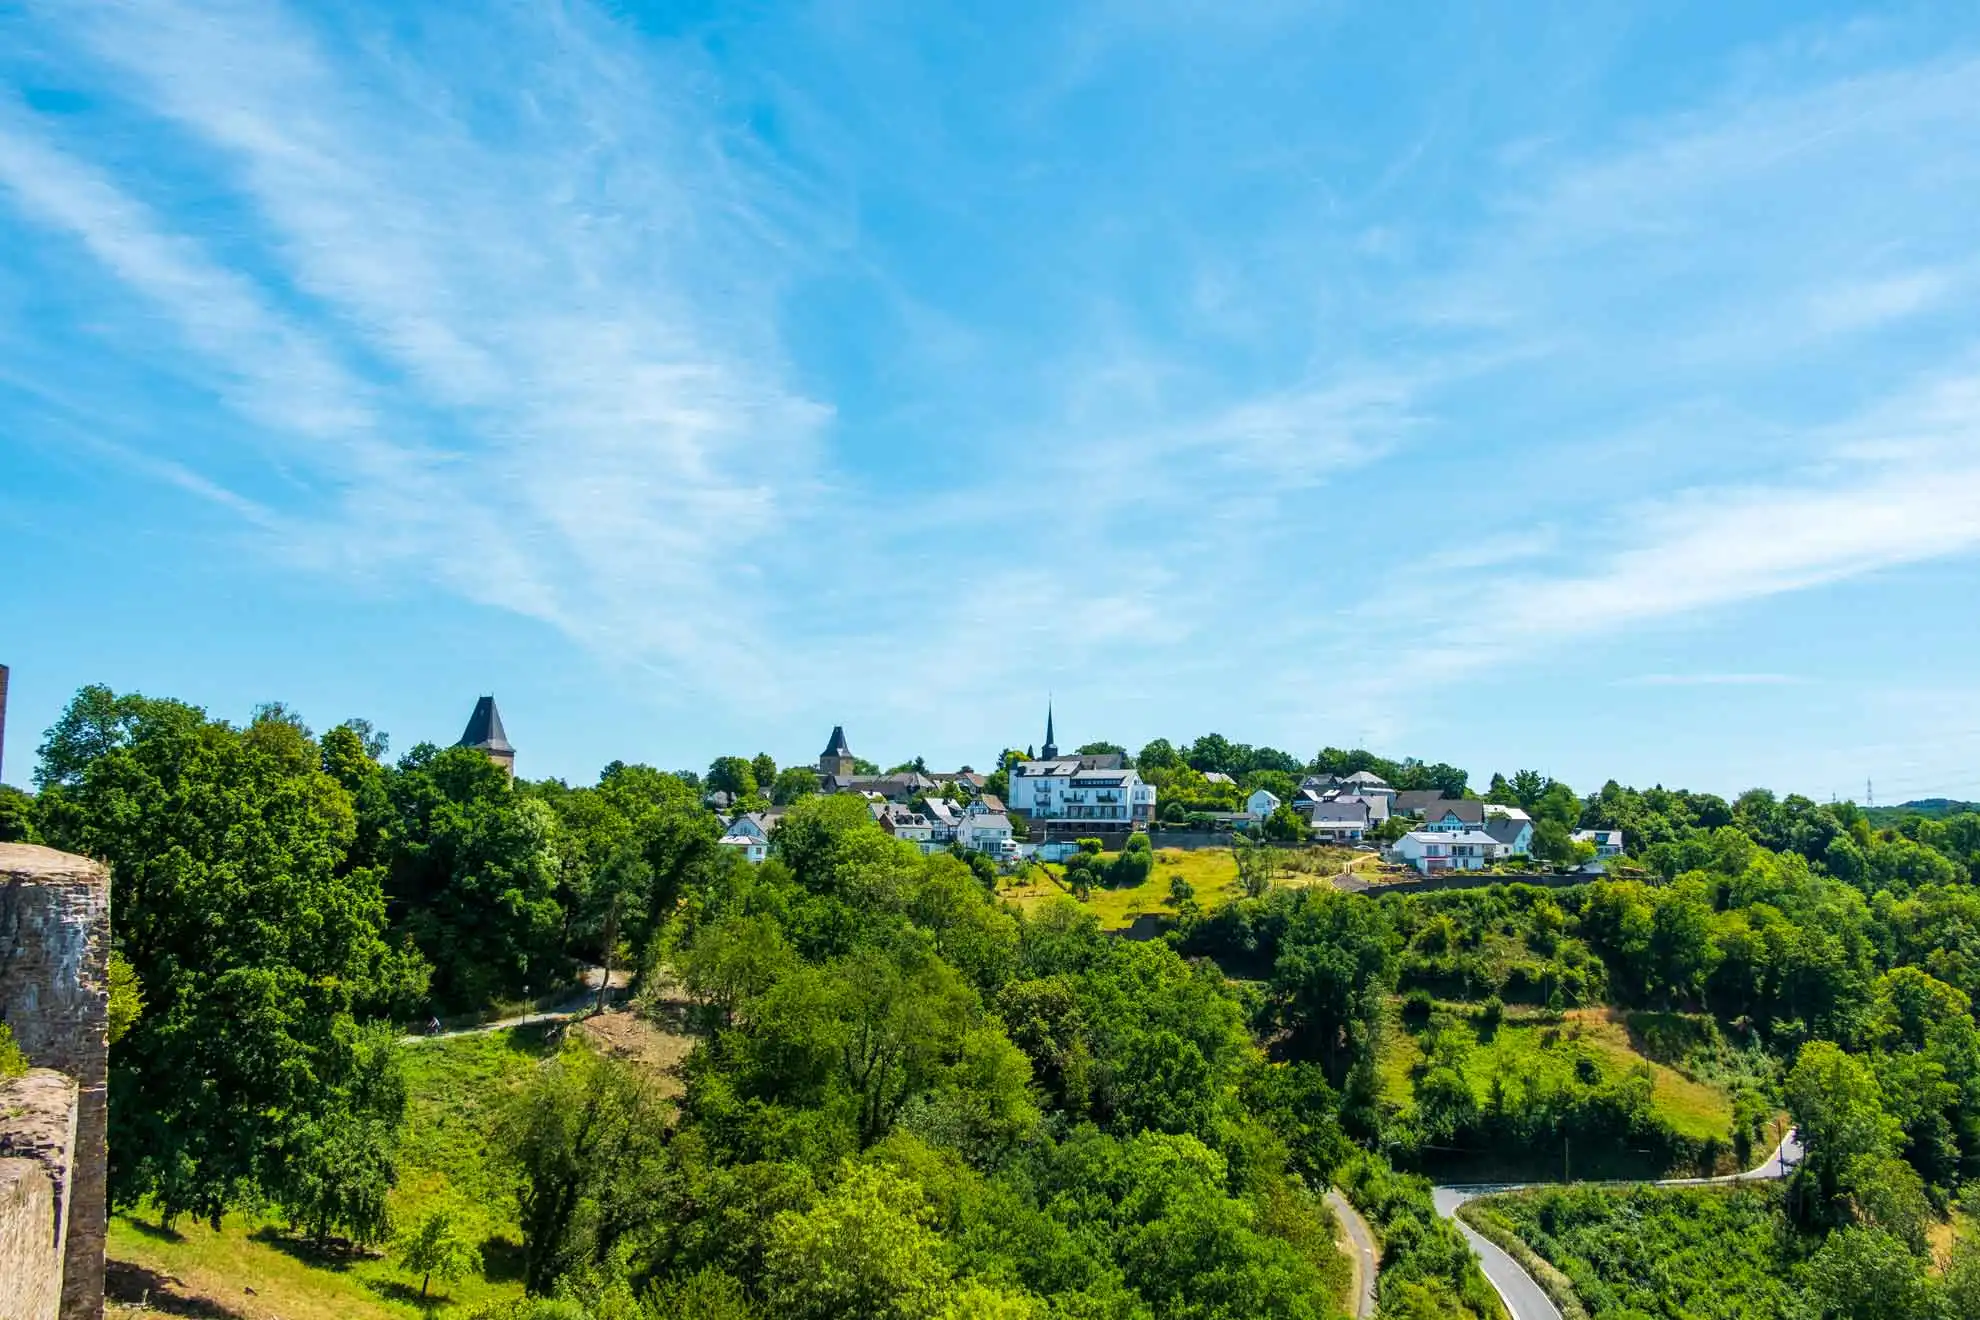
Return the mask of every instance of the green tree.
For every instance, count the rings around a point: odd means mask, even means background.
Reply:
[[[392,1229],[387,1197],[396,1181],[396,1152],[408,1100],[395,1031],[382,1023],[362,1030],[355,1041],[355,1060],[330,1103],[301,1127],[283,1164],[269,1183],[275,1204],[295,1226],[320,1245],[338,1232],[365,1246],[384,1240]]]
[[[929,1225],[930,1213],[919,1186],[885,1169],[847,1163],[836,1186],[805,1210],[784,1210],[771,1224],[765,1259],[765,1287],[773,1314],[793,1320],[841,1320],[853,1316],[884,1320],[930,1320],[943,1307],[951,1277],[939,1237]]]
[[[400,1244],[400,1266],[406,1273],[421,1275],[420,1300],[425,1301],[432,1278],[437,1276],[444,1282],[453,1282],[466,1275],[475,1265],[475,1252],[459,1230],[456,1212],[450,1207],[443,1206],[426,1214]]]
[[[571,963],[564,946],[566,915],[555,894],[561,870],[554,847],[561,826],[553,807],[513,789],[507,774],[474,749],[439,749],[425,743],[404,757],[388,783],[393,812],[388,888],[398,928],[412,939],[433,968],[433,999],[448,1008],[474,1007],[521,994],[526,985],[547,990],[569,976]]]
[[[1301,890],[1290,902],[1271,980],[1272,993],[1279,1017],[1301,1051],[1324,1062],[1330,1080],[1338,1085],[1353,1060],[1373,1048],[1372,1029],[1383,993],[1392,985],[1396,969],[1389,923],[1382,909],[1362,899],[1328,890]]]
[[[667,1103],[651,1081],[632,1066],[572,1045],[550,1063],[504,1115],[499,1144],[517,1175],[519,1213],[525,1256],[524,1282],[530,1293],[545,1294],[569,1270],[606,1261],[619,1242],[650,1219],[652,1203],[660,1197],[665,1169]]]
[[[1310,834],[1310,826],[1306,819],[1289,805],[1283,803],[1272,811],[1265,821],[1263,828],[1266,838],[1277,842],[1296,843],[1307,839]]]
[[[0,784],[0,842],[36,842],[34,821],[36,798],[10,785]]]
[[[758,791],[759,783],[750,760],[739,756],[723,756],[711,763],[704,780],[705,787],[710,792],[726,792],[736,797],[748,796]]]
[[[801,798],[818,793],[818,776],[809,767],[793,766],[780,771],[770,786],[769,795],[774,805],[787,807]]]
[[[1893,1236],[1877,1229],[1845,1228],[1831,1234],[1807,1265],[1804,1277],[1805,1313],[1813,1320],[1939,1320],[1941,1313],[1922,1261]]]
[[[779,769],[774,759],[766,752],[757,754],[751,761],[752,775],[759,791],[767,792],[779,773]]]
[[[110,955],[108,968],[107,1025],[108,1044],[114,1045],[124,1037],[143,1013],[144,998],[135,970],[121,952],[113,949]]]
[[[91,688],[81,691],[48,736],[39,770],[42,824],[51,844],[110,863],[115,945],[143,987],[146,1009],[111,1054],[109,1194],[118,1206],[151,1196],[168,1217],[187,1212],[215,1221],[241,1199],[294,1197],[310,1141],[332,1129],[358,1142],[381,1126],[348,1109],[368,1088],[359,1016],[407,1007],[422,989],[421,965],[385,943],[385,910],[376,872],[343,865],[356,830],[351,798],[320,766],[320,749],[292,717],[269,711],[244,730],[213,720],[191,706]],[[390,1153],[366,1150],[361,1156],[379,1168]]]
[[[1794,1179],[1804,1214],[1830,1223],[1845,1215],[1851,1170],[1862,1168],[1858,1161],[1882,1159],[1895,1153],[1903,1133],[1898,1123],[1885,1109],[1883,1094],[1869,1065],[1829,1041],[1814,1041],[1804,1045],[1784,1085],[1785,1099],[1807,1151]]]

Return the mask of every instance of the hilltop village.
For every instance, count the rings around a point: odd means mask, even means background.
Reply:
[[[1162,811],[1160,787],[1143,776],[1124,751],[1100,744],[1063,755],[1056,740],[1055,715],[1048,709],[1043,744],[1023,752],[1008,750],[988,775],[969,768],[930,770],[918,761],[886,771],[854,754],[843,726],[834,726],[814,769],[756,772],[767,758],[725,758],[710,768],[704,802],[724,825],[720,844],[758,863],[768,856],[772,833],[792,801],[811,793],[861,797],[883,831],[928,853],[950,850],[982,855],[1007,868],[1032,859],[1058,863],[1080,850],[1080,840],[1096,840],[1102,849],[1120,851],[1132,834],[1154,835],[1168,848],[1229,847],[1235,835],[1283,845],[1322,844],[1377,853],[1385,860],[1425,875],[1532,864],[1535,819],[1514,801],[1490,801],[1436,787],[1399,789],[1369,770],[1294,775],[1279,766],[1284,756],[1264,748],[1269,765],[1235,776],[1223,769],[1194,767],[1182,754],[1151,767],[1156,779],[1178,782],[1178,798]],[[515,758],[492,697],[483,697],[457,745],[477,749],[512,772]],[[1575,829],[1565,832],[1568,849],[1549,860],[1573,861],[1593,872],[1626,850],[1622,829]]]

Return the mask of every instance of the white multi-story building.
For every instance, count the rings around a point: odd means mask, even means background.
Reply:
[[[1425,875],[1454,870],[1480,870],[1497,855],[1498,842],[1482,831],[1423,830],[1406,833],[1391,846],[1389,853],[1392,859],[1406,863]]]
[[[1010,770],[1010,806],[1036,821],[1090,821],[1144,827],[1154,819],[1156,790],[1131,769],[1102,769],[1090,764],[1095,758],[1072,757],[1019,763]]]

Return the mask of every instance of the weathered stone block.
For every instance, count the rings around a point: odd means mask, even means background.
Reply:
[[[32,845],[0,844],[0,1012],[32,1066],[64,1073],[77,1085],[76,1126],[70,1176],[63,1196],[65,1236],[62,1320],[97,1320],[103,1309],[107,1155],[107,1024],[110,885],[107,871],[97,862]]]
[[[0,1316],[8,1320],[56,1320],[61,1310],[67,1223],[65,1198],[70,1186],[77,1112],[77,1091],[73,1080],[55,1071],[37,1070],[0,1086]]]

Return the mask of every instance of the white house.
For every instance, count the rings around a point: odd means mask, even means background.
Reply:
[[[1246,811],[1252,818],[1260,820],[1270,816],[1281,804],[1281,799],[1267,790],[1259,789],[1251,794],[1246,803]]]
[[[956,842],[967,851],[982,852],[999,861],[1012,861],[1016,859],[1017,849],[1010,820],[1003,812],[968,812],[960,818],[955,833]]]
[[[1621,855],[1625,851],[1623,831],[1617,830],[1578,830],[1573,833],[1573,841],[1594,844],[1598,858],[1608,858]]]
[[[1336,799],[1313,804],[1310,816],[1312,832],[1315,837],[1327,842],[1343,845],[1360,843],[1373,823],[1368,805],[1365,801],[1358,799]]]
[[[1494,857],[1498,844],[1491,836],[1481,831],[1442,831],[1420,830],[1403,835],[1389,850],[1390,858],[1410,865],[1425,875],[1454,870],[1481,870]]]
[[[750,863],[760,863],[766,859],[769,845],[765,838],[747,833],[739,833],[732,830],[721,837],[718,841],[719,846],[740,851]]]
[[[874,799],[870,804],[875,818],[884,830],[898,839],[913,843],[925,854],[941,850],[946,845],[933,840],[934,826],[928,817],[909,808]]]
[[[1366,809],[1371,826],[1385,821],[1392,813],[1389,797],[1381,794],[1365,795],[1341,793],[1330,800],[1335,802],[1362,805]]]
[[[1038,821],[1098,821],[1145,826],[1154,819],[1156,790],[1131,769],[1102,769],[1089,764],[1095,758],[1061,758],[1052,760],[1022,762],[1010,769],[1010,806]]]

